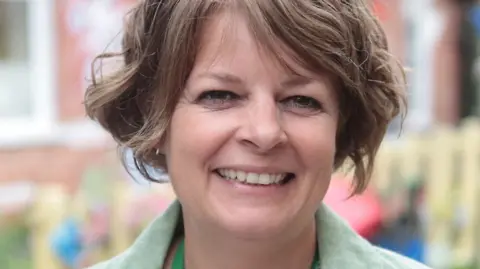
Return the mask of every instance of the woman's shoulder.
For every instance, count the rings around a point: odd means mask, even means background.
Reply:
[[[326,206],[324,204],[317,213],[317,226],[319,247],[322,264],[321,268],[345,268],[366,269],[373,268],[396,269],[428,269],[428,267],[408,258],[384,249],[375,246],[356,233],[347,222]]]
[[[379,255],[380,259],[382,259],[384,264],[390,265],[391,266],[387,268],[398,269],[430,269],[427,266],[418,262],[398,254],[381,248],[376,248]]]
[[[429,269],[429,267],[410,259],[405,257],[381,248],[376,248],[378,253],[378,257],[385,266],[381,266],[384,268],[393,269]],[[86,269],[115,269],[124,268],[124,261],[121,255],[110,260],[96,265],[92,267]]]
[[[113,268],[117,269],[124,268],[122,264],[123,264],[123,258],[122,258],[124,254],[119,255],[111,259],[97,264],[90,267],[84,268],[87,269],[113,269]]]

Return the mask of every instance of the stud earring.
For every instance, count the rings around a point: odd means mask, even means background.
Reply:
[[[160,149],[157,148],[155,152],[156,155],[160,155]]]

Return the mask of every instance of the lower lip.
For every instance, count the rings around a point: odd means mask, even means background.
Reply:
[[[287,189],[291,185],[293,184],[294,180],[285,184],[277,184],[263,185],[245,184],[237,181],[225,179],[216,173],[213,173],[216,178],[220,180],[224,184],[229,187],[233,187],[236,192],[252,195],[267,195],[282,192]]]

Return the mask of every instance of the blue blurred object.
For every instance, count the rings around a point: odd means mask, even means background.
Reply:
[[[471,21],[475,29],[477,36],[479,36],[480,38],[480,5],[476,5],[470,10],[469,14]]]
[[[82,242],[82,238],[78,222],[70,217],[64,221],[52,235],[52,239],[51,245],[54,252],[63,263],[67,266],[71,268],[75,268],[78,263],[83,247]]]
[[[419,262],[424,263],[425,262],[424,255],[425,248],[425,244],[422,237],[419,233],[413,233],[405,230],[399,229],[397,230],[380,233],[371,241],[375,245],[383,248],[400,254],[415,260]]]

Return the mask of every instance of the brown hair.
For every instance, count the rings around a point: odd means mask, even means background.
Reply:
[[[355,193],[360,193],[365,189],[372,171],[376,153],[385,134],[389,122],[405,108],[404,77],[403,70],[388,51],[386,36],[365,0],[222,0],[144,0],[136,5],[126,18],[123,40],[123,52],[114,54],[103,53],[96,60],[118,57],[122,57],[124,62],[119,69],[107,76],[95,77],[92,66],[93,81],[86,91],[85,104],[88,115],[108,130],[119,144],[123,154],[126,149],[133,149],[135,165],[148,180],[157,181],[149,168],[166,169],[165,158],[155,154],[156,148],[163,138],[185,83],[194,64],[203,28],[210,17],[220,10],[238,12],[247,19],[252,32],[261,47],[269,51],[278,51],[278,43],[284,44],[299,63],[310,70],[317,72],[326,70],[339,81],[341,121],[337,135],[335,165],[337,169],[349,159],[355,170]],[[276,57],[282,53],[275,53]]]

